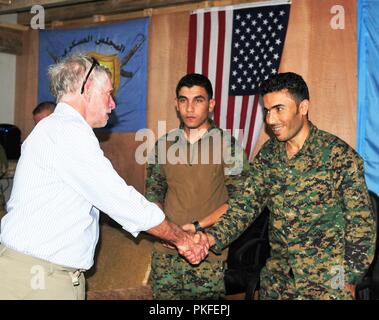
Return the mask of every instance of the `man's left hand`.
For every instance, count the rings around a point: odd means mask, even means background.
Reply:
[[[200,232],[193,234],[186,232],[187,237],[186,245],[182,245],[177,247],[179,253],[185,257],[190,263],[195,265],[200,263],[208,255],[209,245],[208,237],[204,233]]]

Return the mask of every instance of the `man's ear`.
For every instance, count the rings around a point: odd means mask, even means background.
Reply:
[[[215,99],[210,99],[209,104],[209,113],[212,113],[214,109],[216,103]]]
[[[178,99],[176,97],[175,99],[175,106],[174,106],[176,114],[178,119],[180,119],[180,115],[178,103]]]
[[[178,98],[173,99],[175,100],[175,108],[176,112],[179,112],[179,107]]]
[[[299,108],[299,112],[303,115],[307,115],[309,110],[309,100],[307,99],[305,99],[300,103]]]
[[[85,84],[84,87],[83,95],[87,97],[89,94],[89,92],[93,85],[94,84],[93,79],[88,79]]]

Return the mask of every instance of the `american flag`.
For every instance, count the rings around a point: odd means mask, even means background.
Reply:
[[[263,114],[257,90],[262,81],[277,73],[284,44],[288,22],[290,9],[289,0],[222,7],[196,10],[191,14],[190,19],[187,73],[197,72],[207,76],[213,84],[216,105],[213,116],[216,124],[220,127],[231,131],[244,148],[250,160],[263,123]]]

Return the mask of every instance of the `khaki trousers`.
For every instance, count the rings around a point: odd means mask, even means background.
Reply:
[[[0,243],[0,300],[85,300],[85,280],[83,270],[79,270],[61,266],[30,256],[21,253],[8,248]]]

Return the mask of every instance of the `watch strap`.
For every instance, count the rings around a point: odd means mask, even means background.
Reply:
[[[192,222],[195,227],[196,232],[203,232],[203,229],[200,224],[197,220],[195,220]]]

